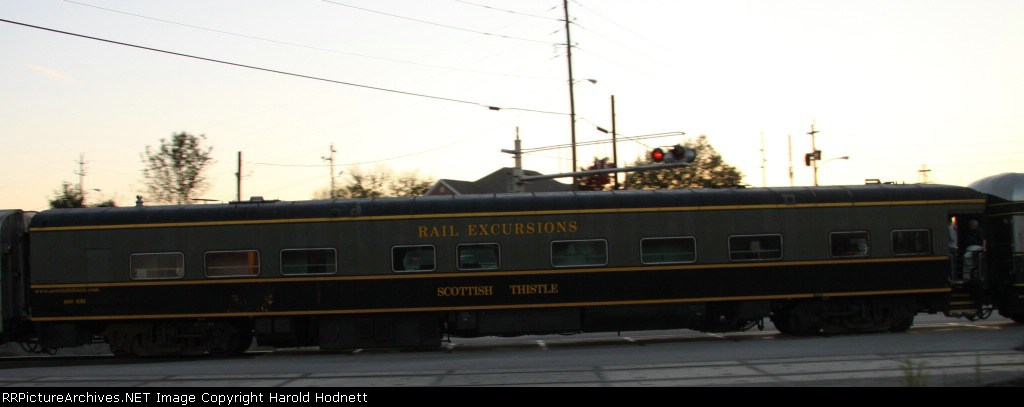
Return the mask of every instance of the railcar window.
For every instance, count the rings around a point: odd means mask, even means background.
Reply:
[[[868,232],[864,231],[859,231],[855,232],[834,232],[830,234],[830,249],[832,257],[867,257],[870,253],[870,238]]]
[[[425,245],[423,246],[399,246],[393,247],[393,270],[397,272],[434,271],[436,266],[435,255],[435,248],[431,245]]]
[[[281,251],[281,274],[286,275],[334,274],[337,270],[336,250],[332,248],[326,248],[324,249],[286,249]]]
[[[250,277],[260,275],[260,259],[259,252],[254,250],[239,251],[209,252],[205,253],[205,271],[207,277]]]
[[[458,266],[459,270],[496,270],[500,268],[500,248],[498,244],[491,243],[485,244],[465,244],[457,246],[458,262]]]
[[[142,253],[130,255],[130,278],[134,280],[163,279],[171,279],[182,278],[184,275],[184,255],[181,253]]]
[[[551,245],[551,261],[553,266],[558,267],[593,266],[602,266],[607,264],[608,260],[607,245],[607,241],[603,240],[579,240],[577,241],[554,241]]]
[[[644,264],[688,263],[696,261],[696,242],[694,237],[669,237],[667,238],[647,238],[641,239],[641,262]]]
[[[914,255],[929,254],[932,252],[930,231],[922,229],[920,230],[898,230],[892,231],[892,251],[893,255]]]
[[[731,261],[779,260],[783,258],[783,244],[781,235],[748,235],[744,236],[729,236],[729,257]]]

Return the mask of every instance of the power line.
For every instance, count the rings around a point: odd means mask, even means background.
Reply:
[[[334,166],[343,166],[343,167],[377,163],[381,162],[390,161],[402,158],[424,154],[448,148],[455,145],[460,144],[470,139],[477,137],[477,134],[454,142],[430,149],[420,151],[381,159],[358,162],[353,162],[338,164],[334,164]],[[326,164],[283,164],[254,162],[247,162],[252,165],[258,165],[284,167],[322,167],[329,166]]]
[[[667,51],[669,51],[668,49],[645,37],[631,30],[627,27],[618,23],[603,15],[594,10],[587,7],[578,1],[574,0],[570,0],[574,3],[591,13],[603,19],[625,31],[649,43],[650,44]]]
[[[448,148],[452,146],[460,144],[479,136],[475,135],[457,141],[433,148],[407,154],[369,161],[343,163],[334,165],[338,166],[352,166],[376,163],[394,160],[427,153]],[[620,138],[619,141],[634,141],[644,139],[668,137],[683,135],[683,132],[669,132]],[[281,167],[302,167],[307,168],[314,167],[326,167],[330,164],[286,164],[259,162],[247,162],[247,164],[254,165]],[[521,150],[524,154],[542,151],[568,148],[572,146],[571,144],[564,144],[553,146],[541,147]],[[610,142],[610,140],[595,140],[591,141],[575,143],[578,146],[584,146],[601,144]]]
[[[66,2],[115,13],[171,24],[217,33],[278,44],[308,49],[335,53],[358,57],[390,62],[465,72],[480,74],[531,79],[544,79],[552,80],[556,78],[539,77],[473,70],[455,67],[422,63],[350,52],[295,43],[250,35],[226,31],[142,15],[84,3],[72,0],[62,0]]]
[[[238,67],[290,76],[380,91],[410,96],[420,97],[463,104],[475,105],[493,110],[513,110],[537,113],[563,115],[568,115],[565,113],[539,110],[534,109],[511,107],[502,107],[471,101],[439,96],[385,88],[342,81],[260,67],[176,52],[127,43],[58,30],[9,20],[0,19],[1,22],[82,38],[119,45],[183,57]]]
[[[507,39],[531,42],[552,45],[558,45],[558,44],[545,41],[510,36],[485,32],[459,27],[398,15],[370,9],[364,8],[329,0],[320,0],[323,2],[359,10],[420,23],[461,31],[496,37]]]
[[[665,133],[661,133],[627,137],[621,137],[616,140],[620,141],[631,141],[645,139],[678,136],[686,134],[682,132],[667,132]],[[524,154],[533,152],[567,148],[572,147],[572,144],[561,144],[563,145],[558,145],[524,149],[519,150]],[[574,143],[578,146],[584,146],[602,144],[611,142],[611,139],[603,139]]]
[[[648,54],[639,50],[633,48],[617,41],[602,34],[594,30],[589,29],[581,25],[573,23],[578,27],[589,33],[596,35],[624,49],[632,52],[636,54],[644,57],[670,68],[673,66]]]
[[[993,162],[989,161],[975,162],[949,162],[931,163],[930,165],[934,167],[954,166],[958,166],[969,165],[976,166],[998,164],[1011,164],[1024,163],[1024,160],[1017,160],[1015,161],[1007,161]]]
[[[562,21],[561,19],[531,14],[500,8],[484,5],[462,0],[453,0],[453,1],[469,5],[480,7],[497,11],[526,16],[543,19],[555,21]],[[556,6],[548,10],[549,11],[553,10],[558,7]]]
[[[577,45],[573,45],[573,48],[577,50],[591,55],[598,58],[627,69],[631,70],[642,75],[650,77],[655,76],[650,73],[631,66],[626,65],[614,59],[609,58],[605,57],[586,48],[581,48]]]

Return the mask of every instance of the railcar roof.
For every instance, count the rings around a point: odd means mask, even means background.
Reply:
[[[969,187],[984,193],[995,196],[1001,199],[1012,202],[1019,202],[1024,201],[1024,173],[1004,173],[984,178],[973,183]]]
[[[853,204],[871,202],[946,201],[985,199],[983,194],[965,187],[937,185],[882,185],[731,189],[695,189],[495,194],[390,198],[251,202],[189,205],[67,209],[57,209],[40,212],[31,221],[30,228],[43,228],[114,225],[302,219],[349,218],[387,216],[548,211],[565,211],[646,208],[747,206],[760,205]]]

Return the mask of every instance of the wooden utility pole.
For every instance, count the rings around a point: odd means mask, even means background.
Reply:
[[[572,63],[572,53],[571,51],[573,47],[570,34],[570,20],[568,8],[568,0],[563,0],[563,4],[565,20],[565,26],[567,42],[566,45],[567,52],[569,87],[570,109],[571,140],[572,160],[572,172],[577,172],[576,130],[575,117],[574,92],[574,83]],[[573,175],[573,189],[575,190],[578,186],[578,177]]]
[[[820,158],[817,154],[818,150],[816,149],[815,136],[819,131],[815,129],[815,124],[812,120],[811,131],[807,133],[811,136],[812,148],[812,153],[816,156],[811,158],[813,168],[814,180],[814,185],[817,186],[819,185],[818,178],[818,165],[817,163]]]
[[[335,161],[334,154],[337,152],[332,142],[330,147],[328,156],[321,157],[323,160],[329,162],[330,166],[330,190],[329,195],[332,199],[336,198],[334,165]]]
[[[524,176],[524,173],[522,167],[522,153],[521,142],[519,132],[519,128],[517,125],[516,130],[516,137],[514,141],[515,150],[502,149],[501,152],[506,153],[513,154],[514,158],[515,166],[512,170],[512,176],[507,186],[507,192],[513,193],[518,192],[525,192],[525,184],[521,181]]]
[[[789,173],[790,187],[794,186],[794,174],[792,154],[792,139],[791,134],[788,137],[788,142],[789,164]]]
[[[236,201],[241,202],[242,193],[241,195],[242,178],[242,152],[238,151],[237,162],[236,182]]]
[[[762,183],[762,187],[766,187],[766,166],[765,145],[765,141],[763,131],[761,131],[761,150],[760,148],[761,156]]]
[[[928,184],[930,183],[929,178],[929,174],[927,174],[933,170],[927,168],[927,164],[922,164],[922,168],[918,171],[920,174],[920,183],[923,184]]]
[[[79,176],[79,188],[82,199],[82,204],[85,205],[86,196],[86,192],[84,188],[84,178],[85,174],[84,165],[84,154],[80,153],[80,157],[78,161],[78,172],[74,173]]]
[[[613,156],[613,167],[618,169],[617,150],[617,143],[616,136],[617,138],[616,125],[615,102],[615,96],[611,94],[611,129]],[[614,189],[617,190],[619,189],[619,184],[618,173],[613,173],[614,185]]]

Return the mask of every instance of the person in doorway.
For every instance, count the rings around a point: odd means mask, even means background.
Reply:
[[[980,265],[980,257],[983,252],[987,250],[987,242],[985,239],[983,231],[980,227],[980,223],[975,219],[969,220],[969,228],[965,235],[964,272],[963,280],[969,280],[977,277],[977,272]]]

